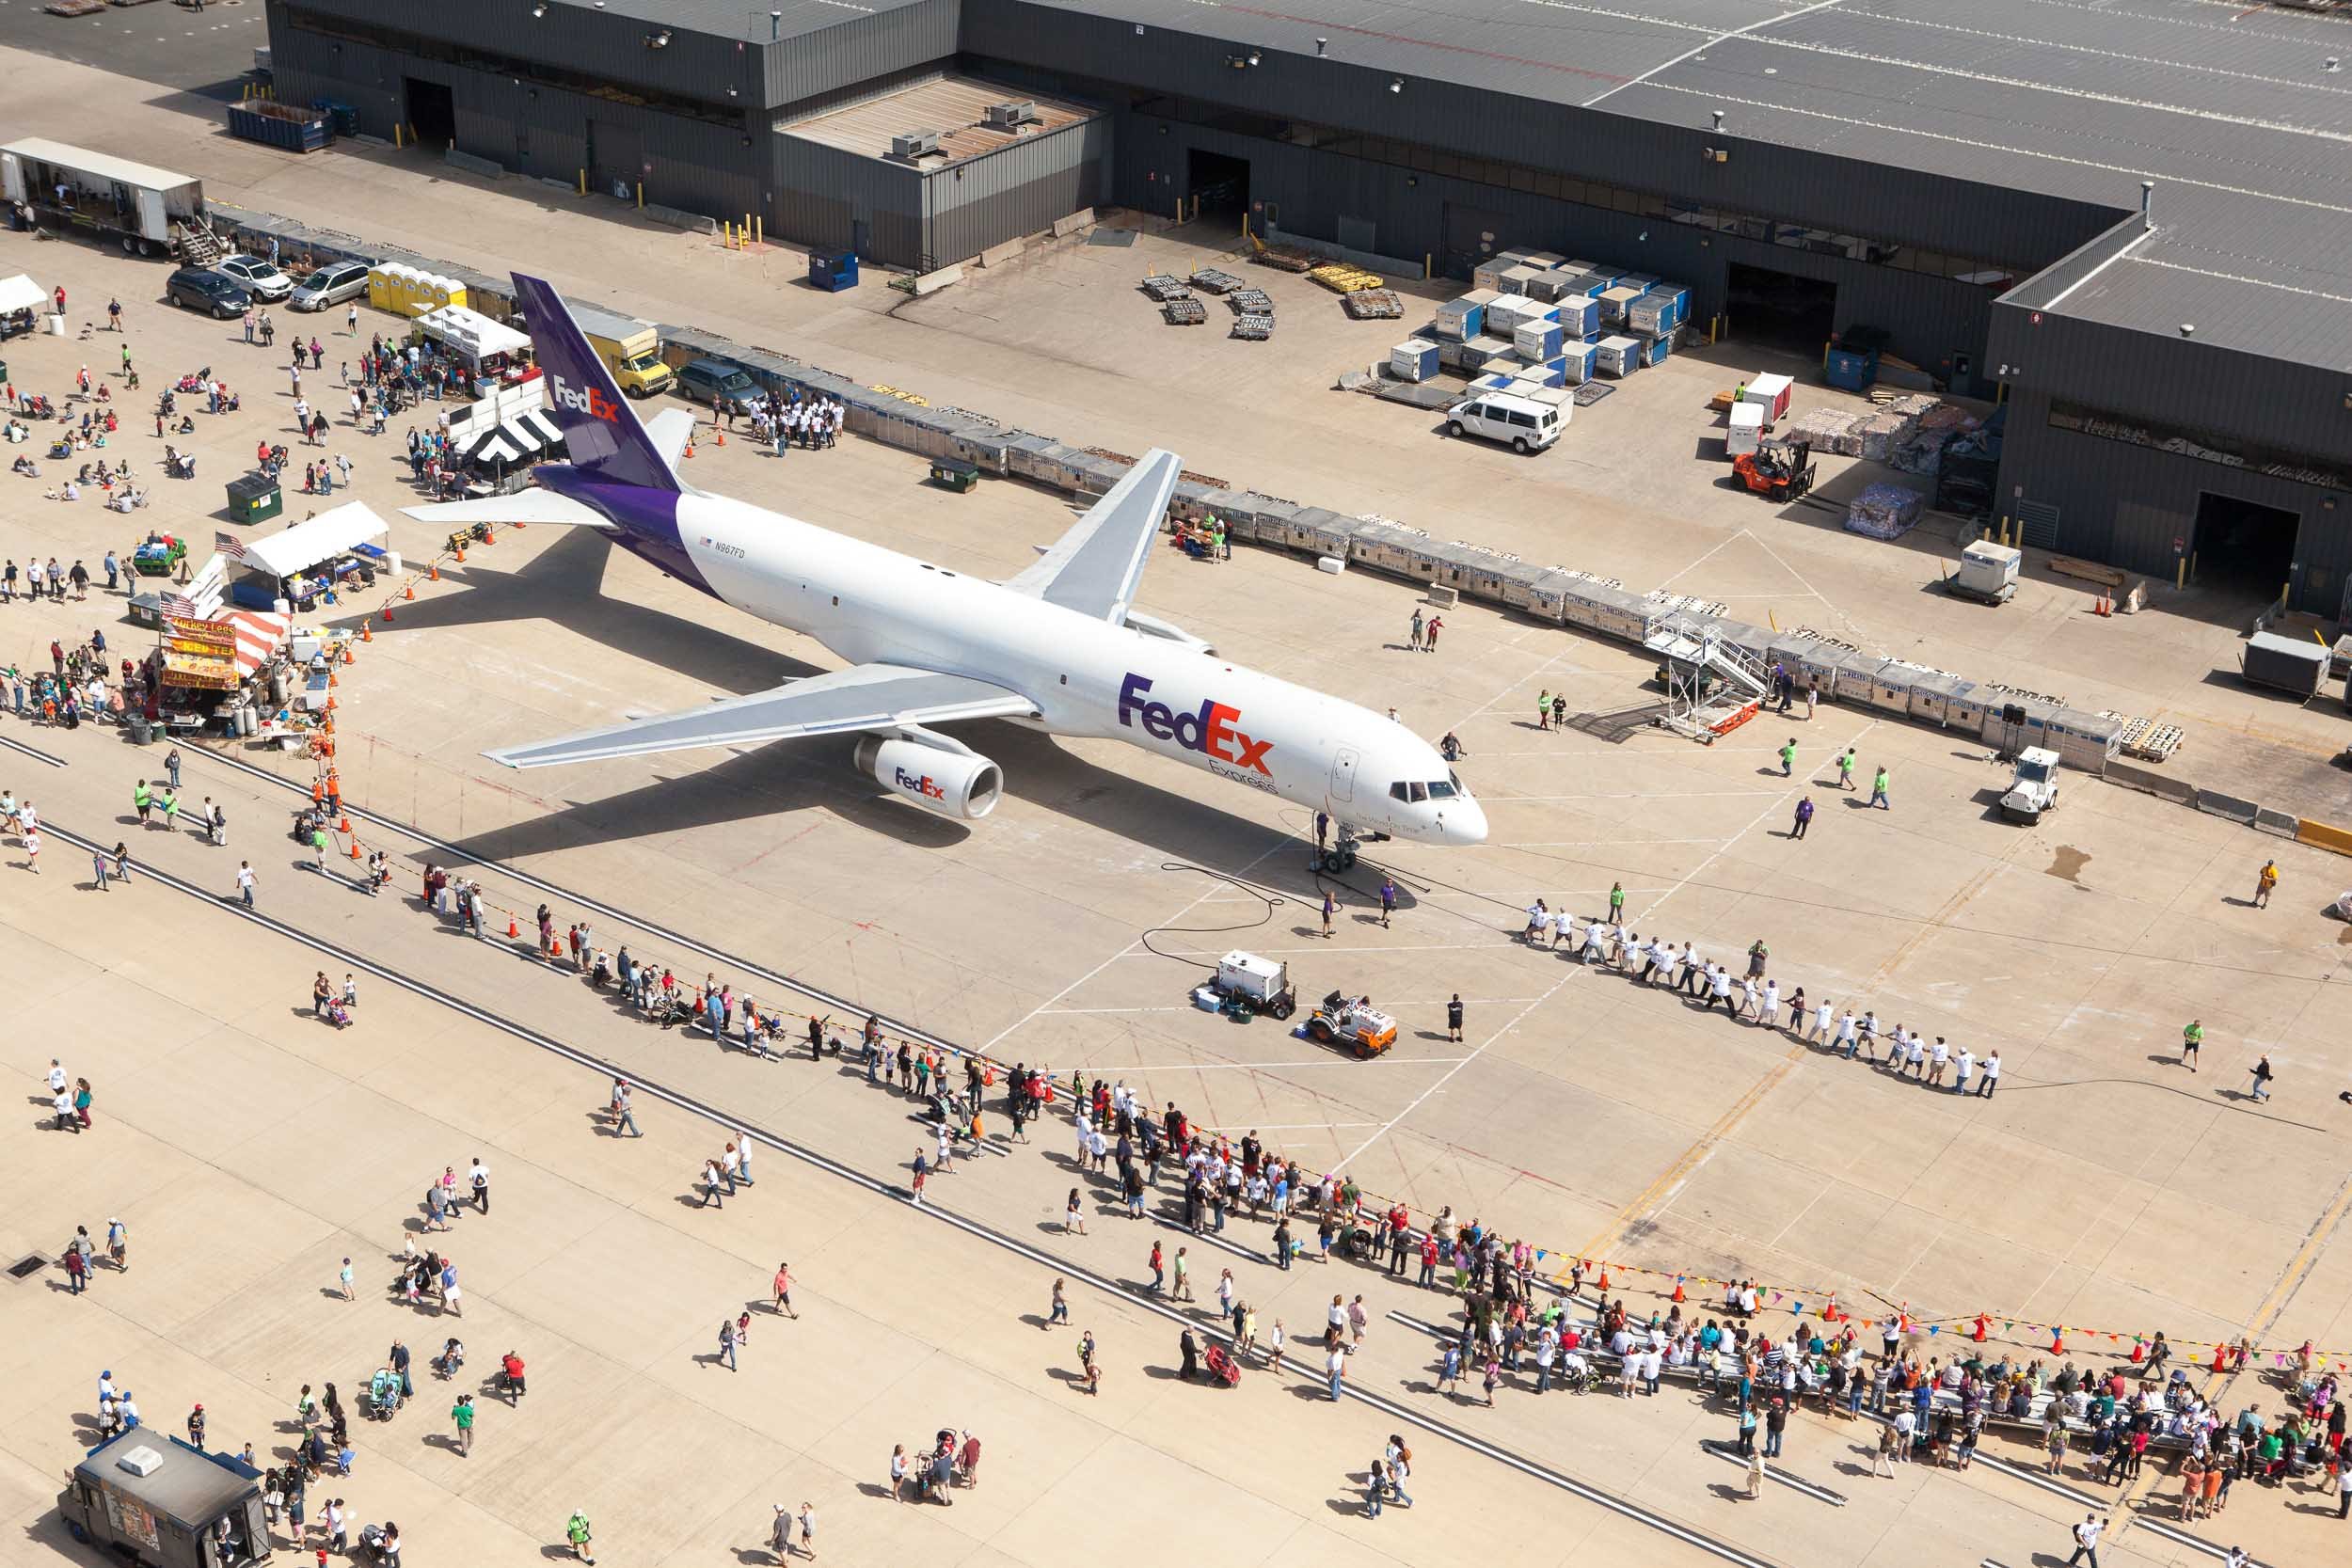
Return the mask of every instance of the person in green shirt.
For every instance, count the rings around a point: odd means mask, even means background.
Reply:
[[[1609,906],[1612,922],[1619,920],[1622,916],[1626,900],[1626,896],[1621,881],[1613,882],[1609,896]]]
[[[596,1560],[588,1550],[588,1544],[592,1537],[590,1522],[582,1510],[575,1510],[566,1523],[565,1533],[575,1558],[592,1567]]]
[[[2198,1060],[2203,1037],[2203,1031],[2201,1020],[2193,1020],[2184,1030],[2182,1055],[2182,1063],[2193,1072],[2198,1070]]]
[[[456,1428],[458,1449],[462,1455],[469,1455],[475,1418],[475,1413],[470,1395],[460,1394],[451,1413]]]
[[[1872,792],[1868,804],[1883,809],[1891,809],[1887,794],[1889,776],[1883,765],[1874,770]]]
[[[328,840],[326,829],[323,825],[312,828],[311,844],[314,853],[314,865],[323,875],[326,871],[326,861]]]
[[[1853,748],[1850,746],[1841,752],[1837,760],[1838,775],[1838,788],[1850,792],[1855,787],[1851,776],[1855,754]]]
[[[1779,750],[1778,753],[1781,763],[1784,777],[1791,776],[1793,771],[1793,764],[1796,749],[1794,740],[1791,736]]]
[[[1550,697],[1548,688],[1539,691],[1537,704],[1538,730],[1549,730]]]

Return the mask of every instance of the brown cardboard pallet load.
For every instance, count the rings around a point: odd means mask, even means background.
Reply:
[[[2050,570],[2059,575],[2113,588],[2121,588],[2128,574],[2119,569],[2070,557],[2054,555],[2048,558],[2046,563]]]

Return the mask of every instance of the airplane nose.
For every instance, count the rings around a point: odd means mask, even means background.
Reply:
[[[1466,845],[1475,845],[1485,842],[1488,833],[1487,824],[1482,809],[1473,800],[1458,800],[1447,813],[1442,823],[1444,837],[1451,842]]]

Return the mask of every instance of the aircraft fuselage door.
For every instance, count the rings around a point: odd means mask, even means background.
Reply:
[[[1336,803],[1344,803],[1353,801],[1355,774],[1359,759],[1357,752],[1349,748],[1341,748],[1335,753],[1330,779],[1330,799]]]

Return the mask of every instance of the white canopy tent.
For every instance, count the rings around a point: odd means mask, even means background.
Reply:
[[[362,502],[342,504],[297,525],[245,545],[243,563],[247,569],[279,578],[288,578],[340,557],[360,545],[384,538],[389,531],[386,521]]]
[[[532,343],[528,336],[467,307],[450,305],[418,317],[418,325],[428,336],[464,356],[477,371],[485,359],[502,355],[513,356],[527,354]]]
[[[24,310],[41,311],[51,304],[51,296],[27,275],[20,274],[0,279],[0,315]]]

